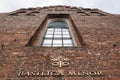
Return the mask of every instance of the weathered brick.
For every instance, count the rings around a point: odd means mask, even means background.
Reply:
[[[66,6],[49,6],[51,7],[35,8],[21,9],[13,12],[7,13],[0,13],[0,80],[119,80],[120,78],[120,45],[120,17],[119,15],[115,15],[101,11],[102,10],[95,9],[81,8]],[[41,38],[42,34],[43,35],[47,19],[46,17],[65,17],[66,18],[65,14],[69,14],[69,18],[67,15],[67,17],[71,23],[70,24],[71,30],[73,34],[77,46],[73,47],[42,47],[33,45]],[[22,71],[35,71],[56,70],[61,70],[61,69],[65,71],[73,70],[78,71],[91,71],[93,70],[98,71],[102,71],[104,75],[105,76],[94,76],[70,77],[62,76],[56,77],[52,76],[48,77],[18,77],[18,73]],[[59,67],[54,67],[51,65],[52,63],[51,59],[60,56],[60,55],[66,57],[70,59],[70,65],[67,67],[57,68]],[[30,41],[31,45],[27,46],[26,46]],[[58,14],[60,15],[60,14],[65,16],[58,16]],[[53,14],[48,16],[47,16],[48,14]]]

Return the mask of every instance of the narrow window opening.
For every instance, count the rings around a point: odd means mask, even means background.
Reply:
[[[65,19],[63,20],[58,19],[58,20],[53,19],[53,22],[51,19],[50,22],[48,24],[46,31],[43,37],[43,39],[41,43],[39,43],[39,46],[54,47],[61,47],[74,46],[74,42],[73,42],[70,30],[68,24]]]
[[[82,46],[86,46],[85,42],[84,42],[82,37],[77,27],[73,21],[72,17],[68,14],[48,14],[44,19],[40,25],[36,30],[35,32],[30,39],[26,45],[27,46],[38,46],[53,47],[68,47],[79,46],[77,47]]]

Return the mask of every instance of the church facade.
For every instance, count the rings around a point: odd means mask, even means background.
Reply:
[[[66,6],[50,6],[48,7],[26,8],[19,9],[15,11],[8,13],[0,13],[0,80],[120,80],[120,15],[111,14],[98,9],[84,8],[80,7]]]

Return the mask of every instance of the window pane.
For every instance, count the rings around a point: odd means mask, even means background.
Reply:
[[[69,34],[68,30],[67,32],[63,32],[63,36],[64,35],[68,34],[67,35]]]
[[[61,44],[53,44],[54,47],[61,47],[63,45]]]
[[[71,44],[64,44],[65,47],[74,46]]]
[[[58,40],[54,39],[53,41],[53,45],[62,45],[62,39]]]
[[[61,32],[55,31],[54,35],[55,34],[57,34],[61,35]]]
[[[55,29],[53,28],[48,28],[47,31],[53,31]]]
[[[45,38],[52,38],[54,36],[52,35],[45,35]]]
[[[61,29],[60,28],[56,28],[55,31],[57,32],[61,32]]]
[[[63,44],[72,44],[72,40],[70,39],[66,39],[68,40],[63,40]]]
[[[70,38],[70,35],[63,35],[63,38]]]
[[[54,38],[62,38],[62,35],[54,35]]]
[[[50,47],[52,45],[48,44],[43,44],[43,46],[47,46]]]
[[[62,29],[63,33],[64,32],[68,31],[67,32],[70,30],[66,29]]]
[[[46,44],[47,45],[52,43],[52,39],[44,39],[43,44],[44,46]]]
[[[53,34],[53,31],[47,31],[46,35],[47,34],[48,35],[49,34]]]

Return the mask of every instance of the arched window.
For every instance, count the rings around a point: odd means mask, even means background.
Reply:
[[[73,46],[74,45],[71,34],[69,28],[68,24],[64,21],[58,21],[60,20],[56,21],[49,22],[44,36],[42,41],[41,46],[56,47],[62,47]]]

